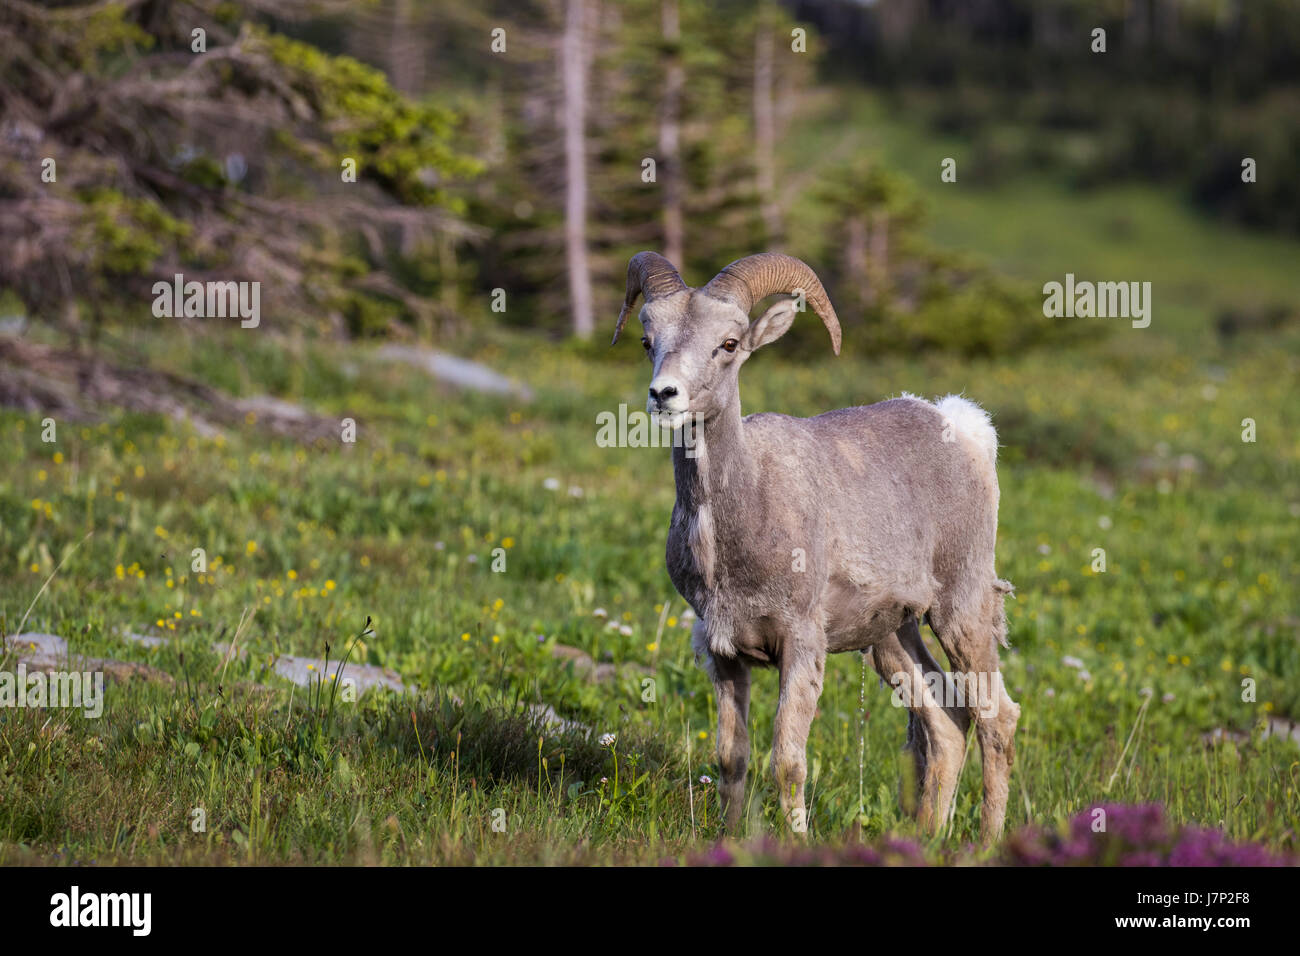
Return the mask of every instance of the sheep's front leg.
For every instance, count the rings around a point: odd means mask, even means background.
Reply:
[[[775,726],[772,763],[783,813],[792,830],[797,833],[807,833],[807,819],[804,797],[804,788],[807,772],[806,748],[808,735],[823,685],[825,658],[825,649],[810,642],[791,641],[783,652],[779,664],[780,691]]]
[[[725,826],[732,831],[739,825],[743,810],[743,799],[749,754],[748,715],[750,692],[750,668],[739,660],[716,657],[712,660],[715,694],[718,712],[717,752],[721,775],[719,789]]]

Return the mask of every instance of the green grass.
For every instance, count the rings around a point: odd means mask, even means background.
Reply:
[[[176,682],[110,685],[105,717],[0,709],[0,862],[651,862],[688,853],[718,835],[714,764],[711,687],[692,662],[682,609],[662,565],[672,494],[670,461],[658,450],[597,448],[595,413],[640,402],[648,372],[633,343],[609,353],[482,331],[464,347],[537,389],[533,403],[445,392],[412,370],[373,363],[363,351],[238,331],[186,338],[149,325],[120,333],[159,364],[244,394],[269,391],[359,423],[357,444],[300,448],[249,428],[212,440],[157,417],[119,416],[97,424],[60,423],[57,445],[41,442],[40,416],[0,410],[0,613],[10,633],[61,560],[26,627],[65,635],[78,652],[152,662]],[[1003,439],[999,572],[1017,585],[1005,675],[1023,709],[1007,824],[1052,823],[1101,802],[1162,801],[1172,821],[1220,826],[1232,836],[1294,851],[1300,816],[1295,744],[1258,733],[1269,716],[1300,715],[1299,406],[1296,329],[1221,345],[1208,330],[1220,304],[1296,300],[1298,245],[1234,233],[1195,219],[1170,196],[1124,189],[1077,195],[1039,183],[983,189],[939,184],[937,157],[960,152],[895,123],[865,99],[843,123],[808,112],[810,155],[872,146],[901,167],[933,168],[931,236],[1025,277],[1149,278],[1157,290],[1151,329],[1120,328],[1072,347],[969,362],[939,356],[790,363],[774,345],[745,369],[744,408],[806,414],[898,393],[963,391],[992,410]],[[828,841],[914,832],[895,802],[905,716],[871,678],[864,689],[859,656],[833,658],[809,745],[811,838]],[[332,705],[265,675],[273,652],[339,653],[372,620],[351,659],[392,667],[426,692],[417,700],[385,695]],[[748,835],[779,828],[767,763],[776,676],[762,671],[754,685]],[[930,854],[951,853],[978,834],[978,757],[969,759],[950,837],[923,841]],[[656,700],[644,701],[640,671],[597,685],[549,653],[557,642],[652,674]],[[536,702],[618,737],[615,746],[539,729],[526,712]],[[253,651],[226,671],[208,647],[256,610],[241,640]],[[123,641],[119,628],[164,633],[174,644],[153,652]],[[1201,737],[1222,727],[1251,737],[1208,746]],[[194,547],[206,549],[208,572],[190,570]],[[1240,440],[1245,417],[1257,421],[1258,441]],[[1107,572],[1092,572],[1094,548],[1105,548]],[[1256,681],[1256,701],[1242,701],[1242,679]],[[206,811],[206,832],[192,831],[193,809]],[[506,570],[492,571],[493,548],[505,549]],[[596,608],[633,633],[610,630]]]

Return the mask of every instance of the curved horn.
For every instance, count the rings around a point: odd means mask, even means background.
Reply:
[[[763,253],[742,258],[723,268],[701,291],[713,298],[734,303],[747,313],[754,303],[773,293],[802,290],[807,304],[820,316],[829,332],[835,354],[840,353],[841,331],[839,321],[822,284],[810,267],[799,259],[779,253]]]
[[[634,255],[628,264],[626,295],[624,304],[620,312],[611,345],[616,343],[622,331],[628,314],[639,294],[644,294],[647,302],[688,288],[671,262],[659,254],[647,250]]]

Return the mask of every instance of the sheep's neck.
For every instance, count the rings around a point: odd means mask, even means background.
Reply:
[[[678,509],[687,515],[694,514],[707,507],[712,499],[724,495],[731,500],[744,501],[743,493],[753,482],[753,462],[745,441],[739,399],[738,395],[723,411],[704,422],[690,422],[682,427],[695,429],[691,446],[685,441],[674,443],[673,457]]]

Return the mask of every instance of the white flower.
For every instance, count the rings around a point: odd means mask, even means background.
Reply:
[[[1054,689],[1049,687],[1044,691],[1044,695],[1050,698],[1055,696],[1055,693]]]
[[[712,779],[706,775],[700,775],[699,782],[703,785],[708,785],[712,783]]]
[[[619,629],[620,634],[624,636],[631,636],[633,633],[633,628],[628,625],[622,625]]]
[[[608,612],[602,607],[598,607],[591,612],[595,618],[604,619],[608,617]]]
[[[616,735],[611,733],[605,733],[599,739],[599,743],[603,746],[610,747],[614,745],[616,741]]]
[[[548,490],[555,491],[559,489],[560,483],[558,479],[553,477],[548,477],[543,482],[543,487]]]
[[[1038,545],[1037,549],[1040,554],[1045,555],[1049,555],[1051,551],[1051,547],[1049,544],[1043,543]]]
[[[568,487],[568,493],[571,497],[578,498],[583,497],[584,493],[583,489],[577,485]]]
[[[1090,673],[1085,669],[1081,669],[1078,674],[1079,678],[1084,681],[1090,681],[1092,678]]]
[[[1106,515],[1103,515],[1098,518],[1098,525],[1103,530],[1109,530],[1112,526],[1112,521],[1110,517]]]
[[[1084,666],[1082,660],[1076,657],[1067,655],[1062,658],[1062,665],[1073,668],[1081,668]]]
[[[1162,702],[1169,703],[1175,700],[1175,694],[1168,692],[1162,695]]]

